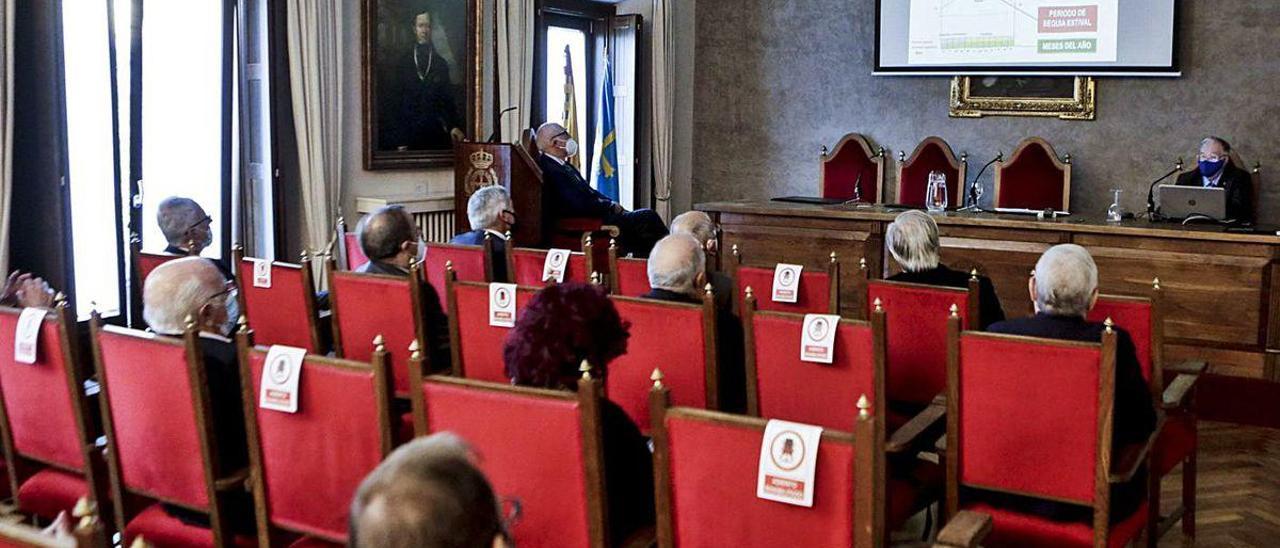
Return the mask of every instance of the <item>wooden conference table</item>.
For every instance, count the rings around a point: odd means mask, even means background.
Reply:
[[[1228,233],[1219,227],[1131,221],[1110,224],[1097,218],[1074,216],[1044,221],[1024,215],[949,212],[935,217],[940,229],[943,262],[954,269],[975,269],[992,279],[1007,317],[1020,317],[1032,312],[1027,287],[1028,276],[1041,253],[1056,243],[1075,243],[1088,248],[1098,265],[1100,292],[1108,294],[1147,295],[1158,277],[1164,296],[1165,363],[1190,359],[1207,359],[1214,374],[1280,382],[1280,235]],[[728,251],[737,244],[745,264],[770,265],[780,261],[804,264],[806,268],[825,268],[832,250],[839,256],[842,271],[841,314],[852,317],[865,317],[864,288],[859,275],[859,260],[864,258],[871,278],[881,278],[898,271],[884,247],[885,228],[902,209],[882,206],[817,205],[762,201],[706,202],[695,207],[710,214],[721,227],[721,269],[730,270]]]

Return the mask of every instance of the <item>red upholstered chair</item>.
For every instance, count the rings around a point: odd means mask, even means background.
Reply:
[[[646,259],[619,257],[619,252],[615,242],[611,242],[608,252],[609,270],[609,288],[612,295],[633,297],[647,294],[651,289],[648,279]]]
[[[20,512],[51,520],[63,511],[70,513],[79,499],[86,497],[107,501],[106,476],[85,463],[93,459],[93,440],[97,438],[82,384],[89,375],[79,360],[75,347],[75,322],[65,302],[60,300],[55,309],[47,313],[40,328],[36,363],[28,364],[15,362],[15,334],[21,310],[0,306],[0,426],[8,475],[6,489],[17,495],[17,505]]]
[[[362,249],[357,234],[348,231],[343,217],[339,216],[336,222],[336,230],[335,239],[339,244],[337,248],[338,265],[344,270],[355,271],[369,261]]]
[[[859,196],[864,203],[881,203],[884,175],[884,147],[874,148],[865,136],[852,132],[843,137],[829,155],[825,146],[821,157],[820,184],[822,197],[849,200]],[[855,186],[860,192],[855,192]]]
[[[380,334],[384,339],[393,373],[395,394],[402,397],[410,392],[412,385],[408,364],[407,348],[415,341],[421,347],[426,348],[426,319],[423,312],[426,296],[422,279],[416,264],[411,267],[409,276],[403,277],[336,271],[331,260],[327,265],[332,313],[331,321],[335,356],[356,361],[369,361],[373,358],[371,342]],[[431,364],[436,369],[442,368],[447,364]]]
[[[774,302],[771,297],[775,267],[749,266],[743,264],[742,253],[736,244],[731,251],[735,282],[739,300],[738,305],[740,311],[748,295],[756,293],[766,297],[757,298],[757,305],[760,310],[800,313],[813,313],[838,314],[840,309],[840,264],[834,251],[830,255],[830,259],[825,270],[804,269],[801,273],[796,303]]]
[[[259,546],[270,546],[273,530],[307,535],[307,540],[346,544],[349,506],[360,483],[390,452],[393,444],[390,410],[390,379],[385,348],[374,348],[371,364],[306,355],[298,383],[298,412],[292,414],[258,408],[258,398],[268,347],[252,345],[253,334],[242,328],[238,337],[246,425],[252,477],[261,479],[253,483]]]
[[[436,289],[442,309],[448,306],[443,290],[445,283],[447,267],[451,267],[461,281],[488,282],[493,280],[492,266],[489,264],[491,253],[487,252],[486,246],[476,246],[436,243],[428,243],[423,267],[426,281]]]
[[[637,425],[647,432],[650,411],[649,406],[650,377],[655,368],[661,368],[667,385],[674,390],[677,405],[703,409],[719,409],[716,309],[714,295],[707,291],[700,305],[615,296],[611,298],[622,319],[631,325],[627,353],[610,363],[605,383],[610,400],[619,405]]]
[[[1149,498],[1148,538],[1156,539],[1180,519],[1184,539],[1195,540],[1195,522],[1198,438],[1197,429],[1197,412],[1194,399],[1195,385],[1207,367],[1204,362],[1191,362],[1169,366],[1163,364],[1163,324],[1161,312],[1163,291],[1156,279],[1149,297],[1101,295],[1087,318],[1091,321],[1102,321],[1108,318],[1128,332],[1133,340],[1143,374],[1150,384],[1155,406],[1163,409],[1166,417],[1151,452],[1149,469],[1152,482]],[[1182,464],[1182,482],[1181,504],[1166,515],[1161,514],[1161,479]],[[1176,375],[1171,382],[1164,382],[1165,372]]]
[[[256,287],[254,283],[255,259],[244,257],[242,248],[237,244],[233,249],[233,264],[237,265],[238,295],[241,316],[245,316],[258,341],[268,345],[278,344],[308,349],[309,352],[323,352],[316,299],[310,256],[304,252],[301,265],[275,261],[271,263],[271,288]]]
[[[1071,182],[1071,159],[1069,154],[1061,161],[1050,144],[1040,137],[1031,137],[1020,143],[1007,162],[1002,160],[996,162],[994,179],[995,207],[1036,210],[1051,209],[1058,211],[1069,211]]]
[[[964,508],[993,516],[993,527],[987,546],[1124,546],[1140,535],[1148,520],[1145,505],[1115,525],[1110,525],[1110,483],[1129,481],[1145,458],[1146,449],[1113,456],[1111,447],[1116,337],[1109,329],[1100,344],[960,331],[959,315],[949,319],[948,395],[946,464],[947,470],[946,506],[949,516]],[[1078,505],[1092,510],[1092,523],[1056,521],[1005,506],[994,506],[977,499],[962,499],[962,488],[985,490]]]
[[[868,280],[867,302],[874,306],[878,302],[885,312],[887,326],[886,379],[887,394],[890,401],[927,406],[946,389],[947,321],[953,306],[961,318],[963,327],[982,325],[979,319],[979,285],[977,277],[971,277],[968,290],[880,280]]]
[[[512,277],[516,284],[524,286],[541,287],[551,282],[543,281],[542,275],[547,254],[547,250],[540,249],[508,247],[508,272],[513,273]],[[587,266],[587,255],[580,252],[572,252],[569,258],[569,262],[564,278],[566,282],[572,281],[585,283],[591,280],[591,274]]]
[[[608,539],[600,410],[602,388],[598,380],[580,380],[578,392],[536,389],[447,377],[425,378],[413,394],[415,427],[419,435],[449,430],[466,440],[479,455],[481,467],[499,497],[519,502],[523,514],[511,531],[517,546],[605,547]]]
[[[899,151],[899,167],[895,203],[917,207],[925,207],[928,178],[931,171],[942,171],[947,177],[948,205],[953,208],[962,206],[963,194],[967,173],[967,154],[962,154],[958,160],[950,146],[940,137],[933,136],[927,138],[920,143],[908,158],[903,151]]]
[[[457,377],[497,383],[510,383],[510,377],[506,374],[503,353],[506,338],[512,328],[491,326],[489,322],[489,285],[475,282],[464,282],[447,279],[446,286],[449,297],[449,317],[452,360],[452,374]],[[517,319],[539,288],[534,287],[518,287],[516,293]]]
[[[180,339],[103,325],[96,316],[90,321],[98,379],[102,388],[99,399],[108,446],[107,461],[111,476],[116,524],[126,546],[140,535],[155,546],[224,546],[252,544],[250,539],[233,538],[228,517],[230,493],[243,491],[247,470],[220,475],[219,442],[211,421],[213,410],[202,351],[194,325]],[[187,524],[167,513],[160,502],[209,515],[211,528]]]
[[[907,489],[901,482],[886,482],[883,440],[877,433],[876,418],[864,408],[860,414],[851,408],[845,420],[854,430],[824,429],[818,450],[812,508],[763,500],[755,496],[761,442],[767,420],[682,407],[670,408],[668,390],[659,381],[651,393],[658,545],[663,547],[682,546],[706,547],[715,546],[755,547],[776,546],[884,546],[887,515],[884,505],[886,490]]]

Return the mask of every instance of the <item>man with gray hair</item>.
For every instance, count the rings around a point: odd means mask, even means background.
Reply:
[[[922,284],[955,288],[967,288],[971,274],[950,269],[939,261],[940,242],[938,227],[931,216],[921,211],[911,210],[899,214],[886,230],[886,244],[891,256],[903,270],[887,279],[891,281]],[[1005,314],[990,279],[979,275],[980,327],[985,328],[991,324],[1005,319]]]
[[[214,241],[211,226],[213,220],[198,203],[187,197],[171,196],[160,203],[157,209],[157,222],[168,244],[164,253],[183,256],[198,256]],[[234,280],[234,275],[229,264],[225,261],[210,259],[227,280]]]
[[[670,228],[672,234],[681,234],[690,236],[699,242],[703,249],[708,263],[718,257],[719,249],[718,227],[705,212],[697,211],[689,211],[679,215],[672,220]],[[707,272],[707,280],[713,287],[718,307],[728,311],[732,306],[733,282],[724,272],[712,271],[708,267]]]
[[[1221,137],[1211,136],[1203,139],[1200,143],[1197,160],[1197,169],[1181,174],[1175,182],[1180,186],[1196,186],[1210,188],[1222,188],[1226,195],[1226,213],[1228,218],[1244,222],[1254,221],[1253,184],[1251,175],[1240,166],[1235,165],[1231,157],[1231,145]]]
[[[516,222],[515,215],[509,193],[504,187],[493,185],[478,189],[468,200],[467,213],[472,230],[456,235],[449,243],[460,245],[483,245],[487,235],[491,246],[491,261],[495,282],[507,282],[506,246],[509,232]]]
[[[1100,343],[1105,327],[1102,323],[1086,321],[1086,316],[1096,302],[1098,295],[1098,273],[1096,264],[1086,249],[1076,244],[1062,244],[1050,248],[1041,256],[1028,283],[1028,289],[1036,311],[1035,316],[999,322],[988,327],[989,332],[1046,338]],[[1115,455],[1126,446],[1145,443],[1155,427],[1156,416],[1148,386],[1142,375],[1133,341],[1126,331],[1116,327],[1116,358],[1112,450]],[[1147,492],[1147,472],[1144,467],[1130,482],[1112,485],[1111,502],[1111,522],[1115,523],[1131,515],[1145,500]],[[1088,519],[1091,511],[1083,507],[1054,503],[1028,504],[1024,501],[1009,500],[1009,496],[983,494],[982,499],[1022,506],[1029,511],[1063,520]],[[1010,364],[1010,366],[1031,367],[1039,364]]]

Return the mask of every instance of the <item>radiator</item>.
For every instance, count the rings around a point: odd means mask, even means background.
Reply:
[[[388,205],[400,205],[410,213],[424,240],[430,242],[448,242],[458,231],[455,225],[453,195],[429,195],[420,196],[356,197],[357,212],[362,216]]]

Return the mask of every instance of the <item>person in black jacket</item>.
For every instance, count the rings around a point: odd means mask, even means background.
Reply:
[[[509,193],[504,187],[494,185],[482,188],[473,193],[468,201],[467,210],[468,219],[472,230],[457,235],[451,239],[450,244],[482,246],[487,235],[491,242],[491,251],[490,260],[493,267],[494,282],[515,282],[508,277],[506,258],[506,250],[508,234],[516,222],[515,215]]]
[[[1035,316],[996,323],[989,327],[989,332],[1077,341],[1100,342],[1105,327],[1102,323],[1085,321],[1086,316],[1097,300],[1097,266],[1086,249],[1074,244],[1063,244],[1052,247],[1042,255],[1029,282],[1029,292],[1035,304]],[[1112,445],[1112,454],[1116,455],[1127,446],[1145,443],[1155,428],[1157,416],[1147,384],[1142,375],[1133,341],[1126,331],[1116,327],[1116,355]],[[996,504],[1008,504],[1055,519],[1074,521],[1091,520],[1091,511],[1083,507],[1053,502],[1025,500],[1021,497],[983,492],[980,497]],[[1131,481],[1112,485],[1110,506],[1112,523],[1124,520],[1140,507],[1147,494],[1147,471],[1144,466]]]
[[[157,222],[168,243],[164,253],[183,256],[198,256],[214,241],[211,227],[213,220],[198,203],[189,198],[174,196],[162,200],[157,209]],[[207,259],[213,263],[228,281],[234,281],[235,277],[228,260]]]
[[[585,359],[591,366],[594,378],[605,379],[608,373],[608,364],[627,351],[629,329],[602,288],[593,285],[571,282],[549,286],[536,294],[519,316],[505,343],[503,357],[507,374],[515,385],[564,390],[576,390],[581,362]],[[621,407],[606,398],[600,405],[610,546],[617,546],[640,529],[654,525],[655,520],[652,457],[647,440]]]
[[[940,263],[939,252],[940,246],[938,228],[932,217],[921,211],[913,210],[899,214],[886,230],[886,245],[891,255],[903,270],[887,279],[891,281],[959,288],[967,288],[971,274],[954,270]],[[1006,319],[999,299],[989,278],[979,275],[979,280],[981,327],[985,328],[990,324]]]
[[[1211,136],[1204,139],[1200,145],[1198,159],[1198,169],[1181,174],[1175,183],[1180,186],[1199,186],[1209,188],[1223,188],[1227,195],[1226,215],[1228,219],[1249,223],[1254,222],[1253,185],[1251,175],[1231,161],[1231,147],[1228,142],[1218,137]]]
[[[647,257],[654,244],[669,231],[660,217],[650,209],[629,211],[590,186],[579,171],[566,160],[578,154],[578,144],[560,124],[547,123],[538,128],[536,138],[540,153],[538,163],[543,175],[543,205],[545,220],[552,227],[560,220],[568,218],[588,218],[600,220],[603,224],[616,226],[620,229],[619,244],[623,252],[638,257]]]
[[[462,125],[457,106],[458,88],[452,83],[448,61],[435,49],[433,41],[433,17],[430,11],[422,11],[413,15],[412,24],[415,41],[413,47],[398,58],[395,67],[396,80],[400,101],[396,121],[401,128],[397,140],[386,147],[395,150],[448,150],[452,145],[452,135]]]

